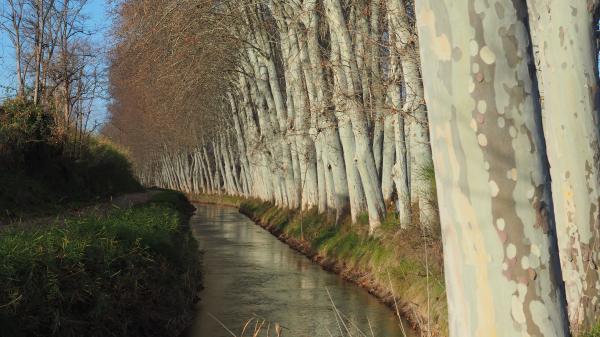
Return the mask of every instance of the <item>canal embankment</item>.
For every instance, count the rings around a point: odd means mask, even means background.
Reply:
[[[192,327],[186,332],[185,337],[207,337],[252,336],[266,336],[270,326],[271,335],[275,336],[274,331],[277,324],[282,330],[282,336],[338,336],[355,336],[400,337],[417,337],[415,331],[410,330],[408,322],[402,321],[382,303],[361,288],[325,270],[260,227],[233,207],[201,204],[196,206],[198,210],[189,223],[203,253],[203,277],[205,289],[200,295],[201,299],[197,306],[197,317]],[[261,326],[262,333],[254,334],[256,326]]]
[[[370,237],[361,229],[366,227],[366,218],[353,225],[348,219],[340,219],[336,222],[335,216],[312,211],[302,212],[281,208],[267,202],[228,196],[193,196],[193,201],[211,204],[219,204],[234,207],[289,246],[306,256],[324,268],[361,287],[386,304],[391,310],[407,320],[423,336],[447,336],[447,305],[444,285],[441,242],[433,234],[425,233],[419,226],[403,230],[400,235],[394,218],[390,216],[382,225],[382,234],[376,238]]]
[[[24,337],[31,336],[132,336],[161,337],[178,336],[184,328],[190,324],[194,315],[193,305],[201,288],[200,253],[189,229],[188,221],[194,208],[181,193],[165,190],[125,195],[110,202],[88,207],[83,210],[64,212],[54,217],[30,218],[25,222],[17,222],[4,226],[0,231],[0,336]]]

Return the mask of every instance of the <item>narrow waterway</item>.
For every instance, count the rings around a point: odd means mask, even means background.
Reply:
[[[202,293],[195,322],[187,333],[187,337],[225,337],[233,335],[221,326],[222,323],[238,337],[245,322],[255,317],[278,323],[284,327],[282,336],[314,337],[342,335],[327,290],[339,311],[354,323],[346,323],[353,336],[364,336],[357,329],[363,332],[365,336],[388,337],[403,336],[399,321],[390,310],[362,289],[323,269],[281,242],[233,208],[208,205],[196,205],[198,210],[191,220],[192,230],[204,252],[203,263],[205,289]],[[409,337],[415,336],[404,322]],[[245,336],[253,336],[251,331]],[[274,336],[273,326],[270,335]]]

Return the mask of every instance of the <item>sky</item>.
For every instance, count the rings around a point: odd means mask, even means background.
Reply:
[[[7,97],[14,96],[16,85],[14,50],[5,31],[0,31],[0,102]],[[106,35],[110,26],[110,20],[107,13],[108,6],[106,0],[89,0],[84,10],[85,15],[89,18],[86,28],[96,33],[92,37],[93,42],[104,50],[106,45]],[[93,126],[104,122],[108,119],[107,105],[108,101],[105,99],[97,99],[94,103],[92,114],[88,125]],[[6,8],[5,0],[0,0],[0,13],[4,12]],[[102,61],[101,67],[105,69],[104,57]]]

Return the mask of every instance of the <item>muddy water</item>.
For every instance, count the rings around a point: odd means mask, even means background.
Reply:
[[[234,209],[219,206],[197,205],[198,211],[191,221],[193,232],[205,254],[203,260],[205,290],[201,294],[201,301],[198,305],[197,318],[187,333],[187,337],[214,337],[239,336],[246,321],[256,317],[283,325],[283,336],[315,337],[326,336],[341,336],[340,328],[348,336],[343,324],[337,323],[332,301],[343,316],[347,316],[352,323],[345,323],[353,336],[369,336],[386,337],[403,336],[399,321],[390,310],[362,289],[322,269],[305,257],[291,249]],[[406,331],[409,337],[415,336],[414,332]],[[227,331],[222,325],[226,326],[231,332]],[[409,328],[404,321],[404,328]],[[251,336],[251,332],[244,335]]]

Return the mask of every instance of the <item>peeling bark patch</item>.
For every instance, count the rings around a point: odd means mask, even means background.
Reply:
[[[550,219],[548,217],[548,210],[545,202],[541,201],[539,202],[533,203],[537,210],[536,215],[536,227],[541,227],[544,233],[544,234],[548,234],[550,232],[549,223]],[[536,193],[539,196],[541,196],[541,190]]]
[[[436,37],[434,42],[433,43],[436,52],[440,60],[449,61],[451,61],[453,52],[449,41],[447,36],[444,33],[443,35]]]
[[[498,117],[497,121],[499,129],[500,128],[504,128],[506,124],[506,122],[504,118],[502,117]]]
[[[463,55],[462,51],[460,48],[456,47],[452,49],[452,55],[453,61],[457,62],[461,60]]]
[[[491,181],[489,182],[490,190],[492,197],[497,197],[500,191],[499,187],[498,186],[495,181]]]
[[[486,101],[482,100],[481,99],[478,103],[477,107],[478,111],[482,114],[485,114],[487,110],[487,105]]]
[[[470,52],[472,57],[476,56],[479,52],[479,45],[477,41],[475,40],[471,40],[470,43]]]
[[[489,65],[490,65],[494,64],[496,60],[496,56],[494,52],[487,46],[484,46],[480,51],[480,56],[482,60],[482,61]]]
[[[512,306],[512,315],[514,319],[517,323],[522,324],[526,323],[526,318],[523,309],[523,304],[519,299],[517,295],[513,295],[511,300]]]
[[[506,249],[506,254],[507,258],[512,260],[513,259],[516,257],[517,251],[516,246],[512,243],[508,245]]]
[[[478,138],[478,142],[480,146],[485,147],[488,145],[488,141],[486,136],[482,133],[480,133],[477,138]]]
[[[496,2],[494,8],[495,6],[496,13],[499,19],[504,19],[505,15],[505,9],[502,4],[499,3],[501,2]]]
[[[530,267],[529,258],[527,256],[523,256],[521,260],[521,268],[524,270],[528,270]]]
[[[498,229],[499,230],[503,232],[506,226],[505,220],[502,218],[498,218],[496,221],[496,225]]]
[[[565,35],[564,27],[560,27],[559,30],[560,47],[564,47],[564,43]]]

